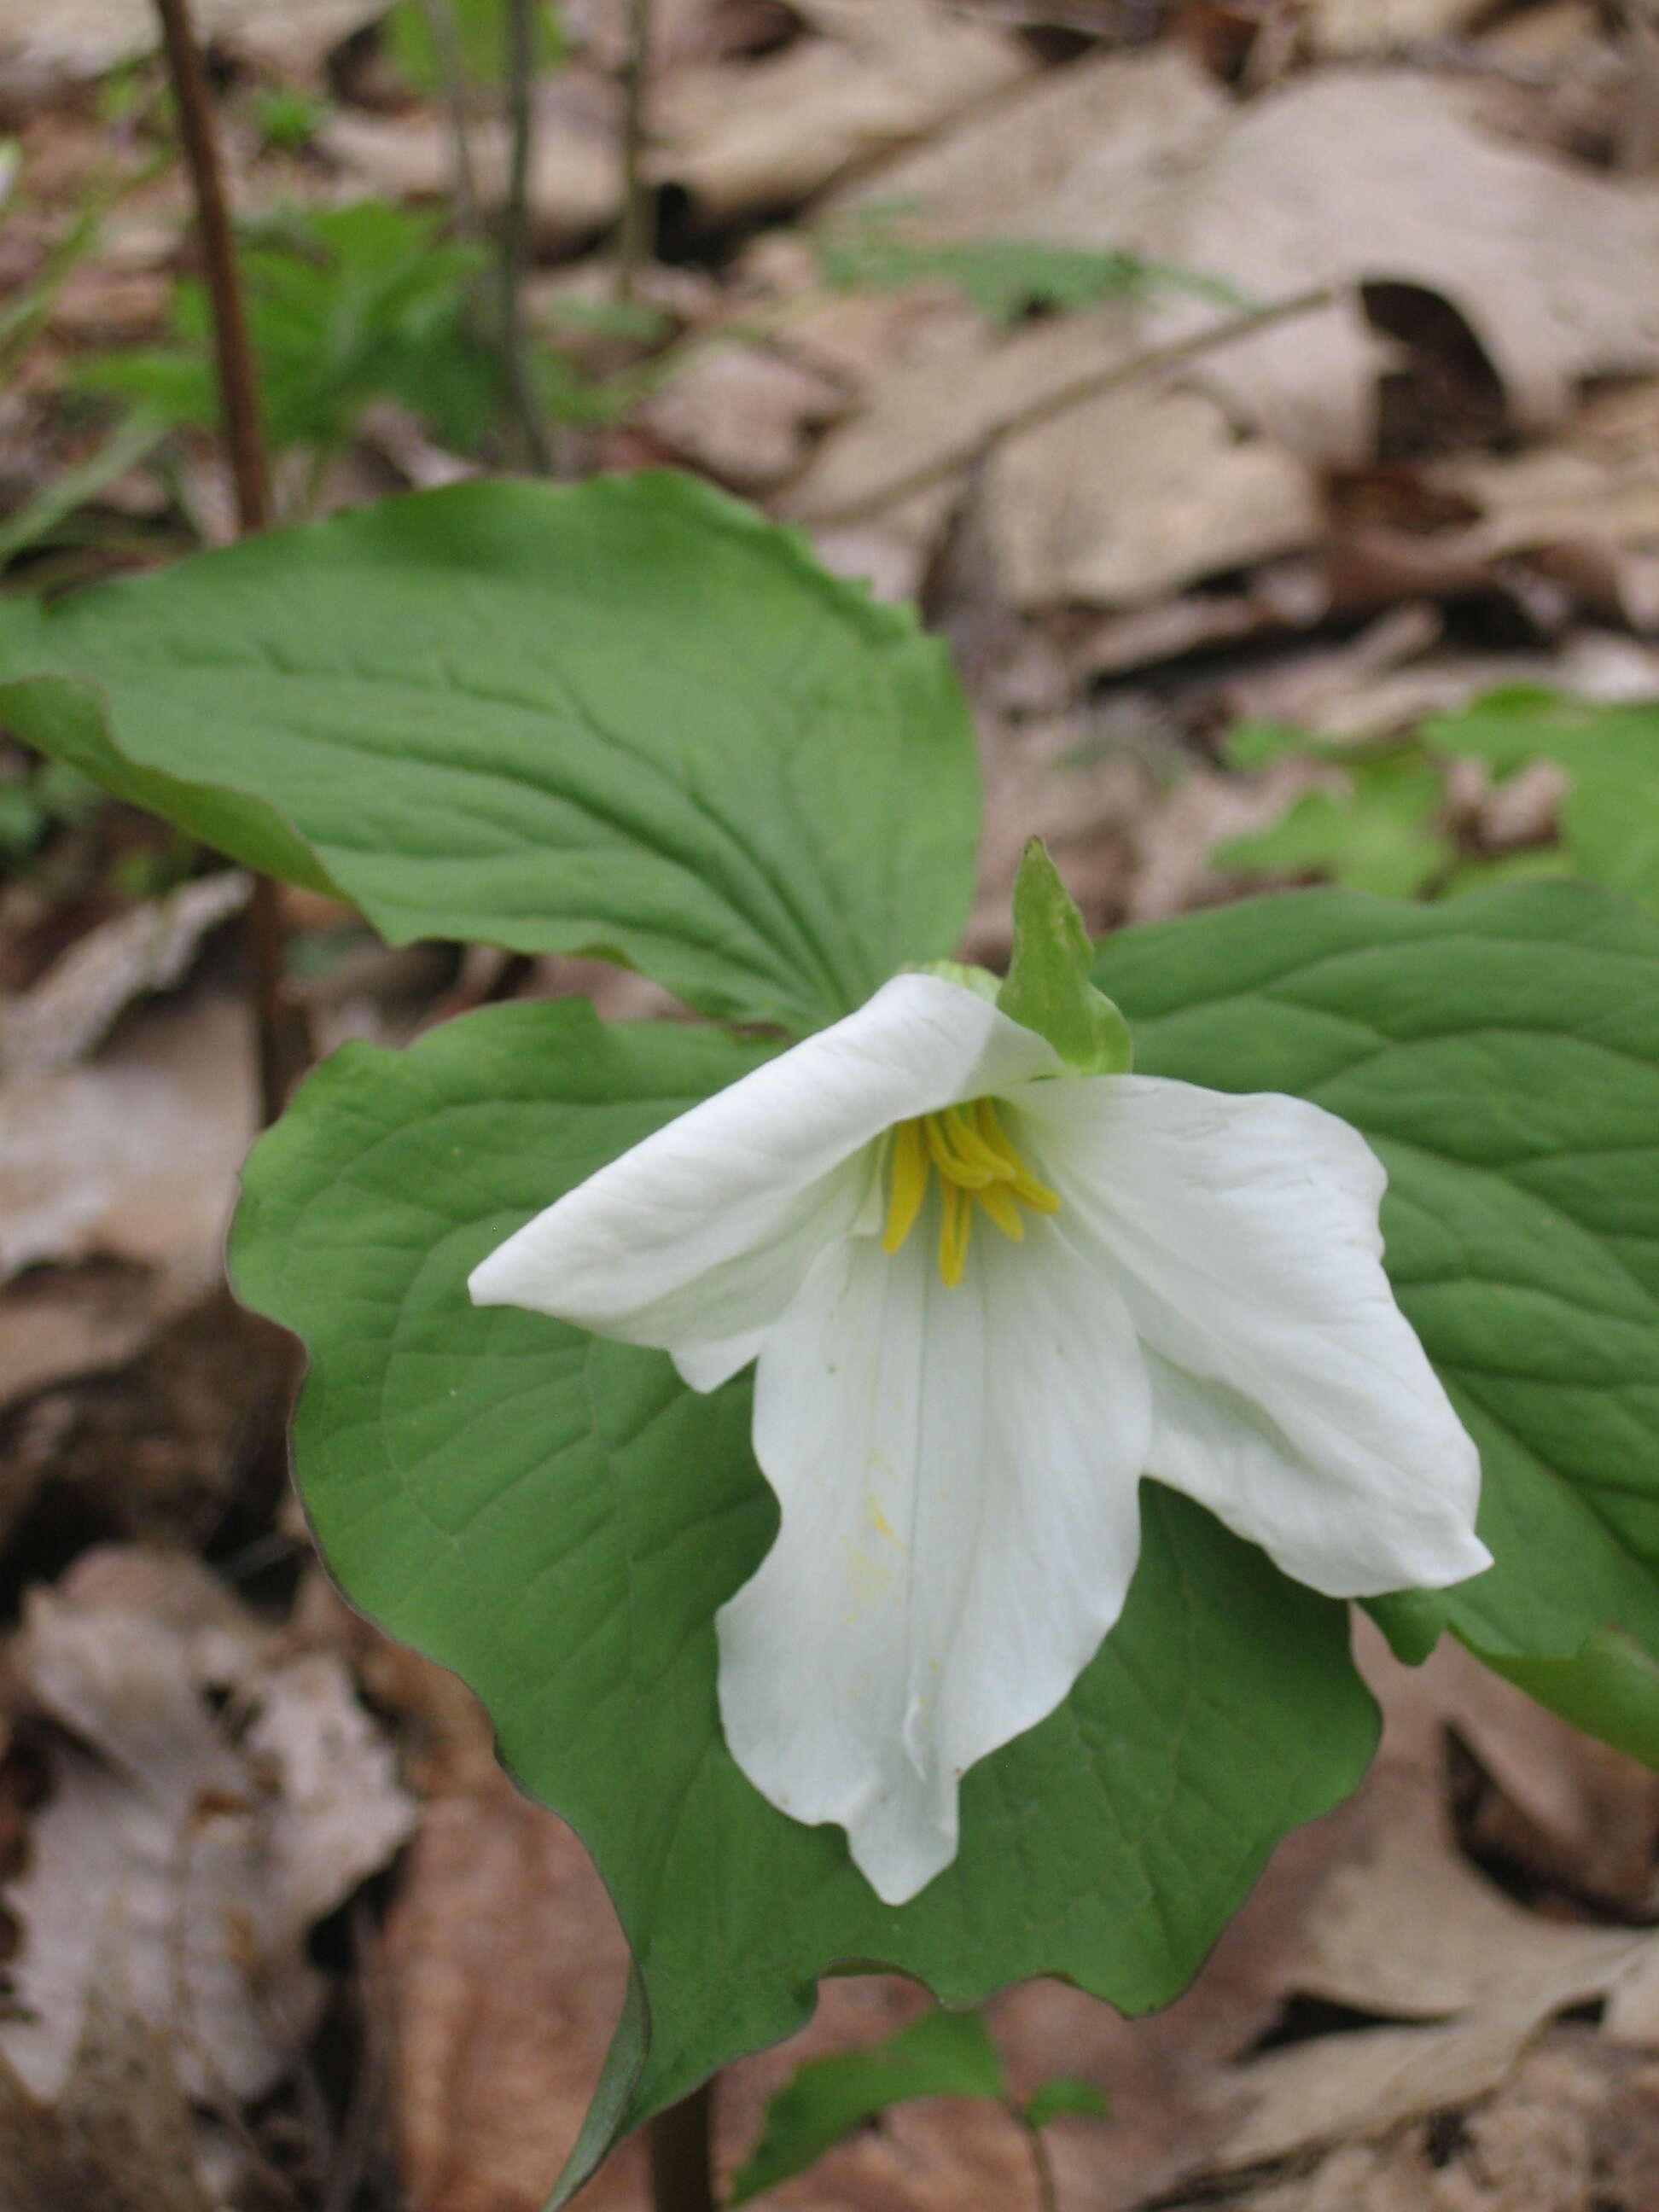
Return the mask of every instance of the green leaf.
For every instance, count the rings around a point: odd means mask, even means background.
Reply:
[[[572,1821],[603,1871],[634,1951],[639,1979],[592,2120],[561,2186],[574,2191],[618,2131],[684,2094],[718,2064],[793,2032],[810,2013],[817,1977],[860,1962],[915,1975],[950,2006],[976,2003],[1006,1981],[1056,1971],[1133,2013],[1176,1996],[1243,1898],[1277,1838],[1354,1788],[1373,1749],[1376,1715],[1348,1661],[1346,1608],[1291,1583],[1195,1506],[1149,1482],[1143,1489],[1143,1556],[1123,1619],[1056,1714],[967,1774],[957,1862],[902,1909],[883,1905],[850,1863],[838,1828],[800,1826],[774,1810],[736,1770],[717,1724],[714,1617],[771,1544],[777,1510],[751,1455],[747,1377],[707,1398],[684,1390],[665,1356],[603,1341],[514,1309],[470,1306],[468,1271],[521,1222],[657,1125],[757,1063],[758,1048],[684,1025],[600,1025],[580,1002],[490,1008],[430,1033],[404,1054],[349,1046],[311,1078],[249,1161],[230,1256],[239,1295],[305,1338],[312,1361],[295,1425],[295,1469],[319,1543],[346,1593],[393,1634],[462,1674],[484,1700],[520,1785]]]
[[[970,726],[944,650],[900,611],[817,568],[800,541],[690,479],[656,474],[556,488],[519,483],[471,484],[386,502],[82,592],[0,640],[0,711],[18,735],[258,868],[346,896],[393,943],[428,937],[488,941],[526,952],[591,951],[627,962],[714,1016],[806,1030],[845,1014],[905,963],[951,952],[971,896],[978,787]],[[3,682],[51,672],[81,684]]]
[[[1565,1657],[1523,1657],[1470,1645],[1484,1663],[1584,1730],[1659,1771],[1659,1665],[1629,1636],[1613,1626],[1597,1628],[1577,1654]]]
[[[1007,2089],[1000,2063],[979,2012],[931,2012],[877,2045],[807,2063],[768,2104],[759,2146],[732,2180],[726,2202],[734,2207],[805,2171],[843,2138],[895,2105],[923,2098],[948,2095],[1006,2100]]]
[[[1090,2082],[1073,2077],[1056,2076],[1042,2083],[1022,2107],[1018,2116],[1023,2124],[1035,2133],[1060,2117],[1109,2118],[1112,2110],[1110,2100]]]
[[[475,447],[500,418],[507,393],[499,359],[477,332],[468,312],[468,289],[483,265],[479,249],[444,240],[441,218],[430,212],[365,199],[337,207],[276,211],[244,228],[240,260],[267,436],[276,450],[305,446],[329,453],[348,441],[368,402],[383,394],[399,398],[425,417],[447,443]],[[170,346],[118,351],[88,363],[77,379],[85,388],[123,395],[177,422],[211,423],[217,410],[211,309],[204,286],[191,282],[179,286],[172,305],[177,341]]]
[[[1322,790],[1303,792],[1272,828],[1226,840],[1214,849],[1211,860],[1221,868],[1260,873],[1323,876],[1340,885],[1394,897],[1413,898],[1455,868],[1458,856],[1455,842],[1439,824],[1445,798],[1440,774],[1413,750],[1373,759],[1343,759],[1338,748],[1313,748],[1304,738],[1297,749],[1340,769],[1349,787],[1342,794]],[[1273,757],[1265,745],[1251,744],[1247,756],[1257,763]]]
[[[1527,1687],[1581,1721],[1629,1742],[1655,1723],[1652,1677],[1622,1664],[1613,1623],[1649,1656],[1659,1653],[1659,929],[1641,913],[1584,886],[1544,884],[1502,889],[1424,908],[1331,891],[1287,895],[1125,934],[1103,947],[1097,970],[1134,1024],[1140,1069],[1235,1091],[1279,1090],[1313,1099],[1362,1130],[1389,1170],[1382,1224],[1393,1285],[1482,1453],[1481,1530],[1498,1559],[1494,1568],[1439,1597],[1414,1599],[1399,1628],[1421,1649],[1424,1620],[1435,1611],[1494,1666],[1545,1659],[1567,1668],[1529,1666]]]
[[[1095,953],[1079,914],[1041,841],[1033,838],[1024,848],[1013,889],[1013,942],[1009,971],[995,1000],[1003,1013],[1046,1038],[1069,1065],[1090,1075],[1126,1073],[1133,1064],[1133,1047],[1127,1026],[1118,1009],[1090,979]]]
[[[1211,276],[1147,260],[1130,252],[1069,247],[1039,240],[1005,237],[943,241],[902,234],[908,206],[891,203],[868,204],[822,234],[817,244],[824,282],[838,289],[890,290],[927,281],[949,283],[992,325],[1006,329],[1033,310],[1078,311],[1116,300],[1144,300],[1166,289],[1189,294],[1237,310],[1252,304],[1236,287]]]
[[[1625,892],[1659,916],[1659,702],[1605,706],[1575,702],[1530,689],[1516,688],[1491,694],[1462,711],[1433,720],[1422,732],[1425,740],[1450,752],[1478,756],[1502,775],[1539,758],[1556,762],[1567,772],[1571,786],[1562,808],[1561,831],[1568,860],[1577,873],[1607,888]]]

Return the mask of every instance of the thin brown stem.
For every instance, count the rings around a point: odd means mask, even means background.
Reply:
[[[269,479],[258,380],[236,267],[234,241],[206,76],[189,18],[187,0],[156,0],[182,137],[193,189],[204,274],[211,303],[213,334],[223,433],[234,485],[239,525],[244,535],[264,530],[270,520]]]
[[[482,236],[480,203],[468,115],[466,67],[451,0],[422,0],[422,8],[431,44],[451,141],[452,184],[456,228],[465,239],[475,240]]]
[[[710,2081],[651,2121],[647,2133],[653,2212],[716,2212],[713,2178],[713,2113],[714,2082]]]
[[[248,332],[208,84],[188,13],[188,0],[156,0],[179,126],[193,189],[203,265],[210,303],[222,433],[234,488],[239,528],[244,535],[264,531],[270,520],[270,479],[256,367]],[[255,1021],[262,1124],[269,1126],[282,1112],[288,1081],[305,1058],[296,1018],[285,1001],[283,929],[276,885],[258,876],[246,910],[242,933]]]
[[[1016,2117],[1028,2143],[1033,2165],[1038,2212],[1059,2212],[1059,2201],[1051,2157],[1042,2129],[1030,2124],[1017,2112]]]
[[[628,50],[623,75],[624,108],[622,142],[621,204],[616,271],[616,296],[625,304],[632,301],[640,270],[653,251],[649,191],[643,173],[647,92],[648,84],[653,8],[652,0],[629,0]]]
[[[830,506],[799,508],[800,519],[814,524],[837,524],[860,519],[940,482],[985,456],[1006,438],[1042,423],[1104,392],[1221,347],[1229,343],[1329,304],[1336,294],[1332,287],[1322,287],[1245,311],[1185,337],[1102,365],[1021,406],[904,475],[884,483],[877,491]]]
[[[524,309],[524,289],[530,261],[529,185],[533,156],[535,121],[535,0],[507,0],[507,101],[510,130],[509,172],[500,234],[500,324],[508,393],[526,459],[538,474],[551,474],[551,453],[536,395],[529,356],[529,337]]]

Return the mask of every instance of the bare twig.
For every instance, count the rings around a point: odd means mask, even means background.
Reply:
[[[192,183],[204,267],[210,302],[222,431],[234,482],[239,526],[244,535],[264,530],[270,520],[269,473],[256,369],[248,333],[206,77],[189,18],[187,0],[156,0],[179,126]],[[282,1110],[289,1077],[303,1054],[294,1043],[295,1019],[285,1002],[282,926],[276,885],[264,877],[256,878],[243,927],[256,1024],[262,1121],[274,1122]]]
[[[510,167],[500,238],[500,282],[501,333],[509,396],[526,459],[537,473],[551,473],[551,455],[535,391],[524,311],[524,287],[530,258],[529,188],[535,125],[535,0],[507,0],[507,98],[511,134]]]
[[[1328,304],[1336,296],[1334,288],[1322,287],[1243,312],[1180,338],[1125,358],[1114,359],[1020,407],[951,448],[872,492],[836,506],[801,508],[799,518],[815,524],[839,524],[860,519],[947,478],[958,470],[981,459],[1006,437],[1035,427],[1104,392],[1179,363],[1243,337]]]
[[[639,270],[653,250],[649,187],[643,173],[646,105],[651,45],[652,0],[629,0],[629,44],[623,78],[624,109],[622,143],[621,207],[616,270],[617,297],[625,304],[632,300]]]
[[[653,2212],[715,2212],[712,2145],[714,2084],[711,2081],[658,2115],[649,2124],[648,2142]]]
[[[234,248],[205,74],[190,24],[186,0],[156,0],[183,140],[194,192],[204,267],[212,308],[213,335],[224,437],[234,479],[240,528],[246,534],[264,530],[270,520],[269,483],[258,382],[235,263]]]
[[[451,0],[422,0],[423,13],[431,42],[451,140],[452,187],[457,229],[470,240],[482,236],[480,202],[470,131],[465,64]]]

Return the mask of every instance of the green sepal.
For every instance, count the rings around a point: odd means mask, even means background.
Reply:
[[[1046,1038],[1066,1061],[1081,1074],[1097,1075],[1127,1073],[1133,1062],[1129,1027],[1116,1006],[1091,980],[1096,956],[1081,918],[1041,840],[1031,839],[1024,848],[1013,890],[1013,943],[1009,970],[995,1001],[1006,1015]]]

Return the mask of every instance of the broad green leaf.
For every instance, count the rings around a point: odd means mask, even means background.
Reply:
[[[1394,1286],[1482,1452],[1482,1529],[1498,1565],[1439,1599],[1412,1599],[1404,1626],[1418,1641],[1435,1610],[1491,1662],[1581,1660],[1565,1672],[1534,1667],[1525,1686],[1589,1725],[1620,1711],[1618,1740],[1630,1744],[1656,1721],[1652,1678],[1622,1667],[1617,1686],[1606,1680],[1620,1643],[1596,1639],[1613,1625],[1650,1655],[1659,1654],[1659,928],[1633,908],[1580,885],[1534,884],[1420,908],[1334,891],[1289,895],[1125,934],[1103,947],[1097,972],[1134,1025],[1139,1068],[1230,1091],[1282,1090],[1313,1099],[1363,1130],[1390,1173],[1382,1222]]]
[[[1492,694],[1456,714],[1439,717],[1425,726],[1424,738],[1449,752],[1476,755],[1503,774],[1538,758],[1554,762],[1567,772],[1570,785],[1560,817],[1566,855],[1576,872],[1607,888],[1626,892],[1659,916],[1659,702],[1609,705],[1576,702],[1534,690],[1518,688]]]
[[[491,1710],[504,1757],[524,1787],[571,1820],[604,1872],[634,1951],[637,1977],[596,2108],[562,2185],[576,2189],[613,2139],[725,2062],[797,2028],[825,1971],[861,1962],[915,1974],[953,2007],[1035,1972],[1058,1972],[1133,2013],[1170,2001],[1237,1907],[1277,1838],[1349,1792],[1371,1754],[1376,1716],[1348,1662],[1345,1608],[1290,1583],[1196,1507],[1150,1483],[1143,1487],[1144,1553],[1124,1617],[1058,1712],[966,1776],[958,1859],[908,1905],[884,1906],[849,1863],[839,1829],[803,1827],[773,1810],[737,1771],[717,1726],[714,1613],[763,1557],[776,1527],[775,1505],[751,1458],[747,1378],[708,1398],[684,1390],[666,1357],[602,1341],[515,1309],[473,1310],[464,1288],[469,1270],[523,1220],[662,1121],[755,1064],[758,1050],[705,1029],[598,1023],[584,1004],[491,1008],[433,1032],[403,1054],[349,1046],[312,1077],[250,1160],[231,1253],[239,1295],[306,1339],[312,1363],[295,1424],[295,1469],[323,1551],[347,1593],[390,1631],[464,1675]]]
[[[1127,1073],[1133,1061],[1130,1035],[1121,1013],[1091,980],[1093,951],[1080,917],[1041,841],[1033,839],[1025,848],[1014,884],[1012,951],[1007,976],[997,996],[996,1004],[1011,1018],[1044,1036],[1069,1066],[1090,1075]]]
[[[806,2063],[767,2106],[761,2142],[731,2183],[726,2202],[734,2207],[805,2171],[845,2136],[894,2106],[922,2098],[951,2095],[1006,2100],[1008,2092],[1002,2068],[981,2013],[930,2012],[877,2045]]]
[[[657,474],[560,488],[505,482],[414,495],[85,592],[0,635],[0,716],[21,737],[259,869],[341,892],[393,942],[445,937],[531,951],[593,951],[625,961],[716,1017],[809,1030],[853,1009],[901,966],[952,951],[970,896],[979,788],[969,720],[942,647],[921,636],[912,617],[822,571],[798,539],[688,478]]]

